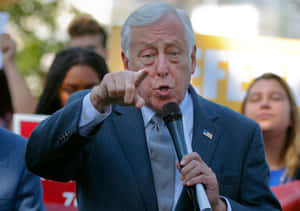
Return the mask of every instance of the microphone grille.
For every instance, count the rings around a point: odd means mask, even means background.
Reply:
[[[162,107],[162,111],[163,121],[164,119],[165,123],[169,123],[171,121],[177,120],[182,118],[182,115],[179,107],[177,103],[173,102],[171,102],[166,104]]]

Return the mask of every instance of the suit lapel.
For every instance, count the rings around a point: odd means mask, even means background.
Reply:
[[[218,142],[217,133],[215,122],[217,115],[213,109],[208,107],[207,101],[198,95],[192,87],[188,90],[190,90],[193,101],[194,109],[194,123],[193,132],[192,145],[193,151],[198,152],[206,164],[209,165],[211,164],[211,160]]]
[[[147,146],[146,141],[145,130],[141,112],[137,109],[133,107],[124,107],[116,106],[117,115],[113,119],[116,128],[119,134],[119,142],[135,176],[136,176],[136,180],[147,210],[158,210],[157,203],[152,174],[151,163],[149,158]]]

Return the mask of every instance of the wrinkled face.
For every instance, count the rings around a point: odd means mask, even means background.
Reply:
[[[180,103],[183,99],[190,82],[191,76],[195,67],[195,54],[196,48],[194,47],[192,54],[189,55],[189,51],[187,43],[185,40],[183,26],[179,19],[174,14],[170,14],[163,17],[159,20],[151,25],[135,27],[131,27],[131,35],[129,49],[130,58],[129,59],[123,54],[123,62],[126,69],[134,71],[137,71],[144,68],[148,71],[148,75],[138,88],[139,93],[144,100],[147,106],[157,111],[161,111],[163,105],[169,102],[175,102]]]
[[[94,86],[100,83],[100,82],[99,78],[94,69],[89,66],[85,65],[75,65],[69,70],[68,71],[65,77],[59,90],[59,98],[62,106],[65,106],[66,103],[71,94],[72,94],[77,91],[85,89],[90,89]]]
[[[84,35],[71,38],[68,44],[69,47],[77,47],[86,48],[92,50],[105,59],[106,59],[107,56],[106,49],[103,47],[102,42],[99,35],[95,34],[86,34],[88,35]]]
[[[286,132],[287,128],[291,125],[291,117],[290,115],[291,111],[291,107],[289,102],[288,97],[285,91],[278,81],[274,79],[261,79],[255,83],[249,91],[249,94],[245,106],[245,115],[258,122],[263,132],[268,132],[270,131],[276,133]]]

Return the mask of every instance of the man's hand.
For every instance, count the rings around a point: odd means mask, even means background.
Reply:
[[[16,45],[14,41],[11,38],[9,34],[1,34],[0,37],[0,45],[3,56],[3,62],[4,66],[11,65],[13,62],[14,64],[14,59],[16,52]]]
[[[183,181],[183,185],[190,186],[197,184],[203,184],[206,188],[206,193],[209,201],[213,210],[216,211],[226,210],[226,204],[220,199],[219,195],[219,191],[218,182],[215,174],[206,164],[201,158],[199,154],[195,152],[193,152],[183,157],[179,165],[178,160],[176,164],[178,169],[181,173],[181,180]]]
[[[137,107],[137,108],[141,108],[145,103],[142,97],[138,93],[138,87],[148,74],[146,70],[143,69],[137,72],[133,71],[127,71],[127,70],[106,74],[100,84],[92,89],[91,94],[91,101],[94,106],[99,112],[103,112],[106,107],[112,104],[127,105],[133,105]]]

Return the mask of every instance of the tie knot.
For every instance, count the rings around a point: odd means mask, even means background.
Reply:
[[[163,126],[163,122],[161,118],[157,115],[154,115],[151,119],[149,123],[152,130],[156,130],[157,131],[161,130]]]

